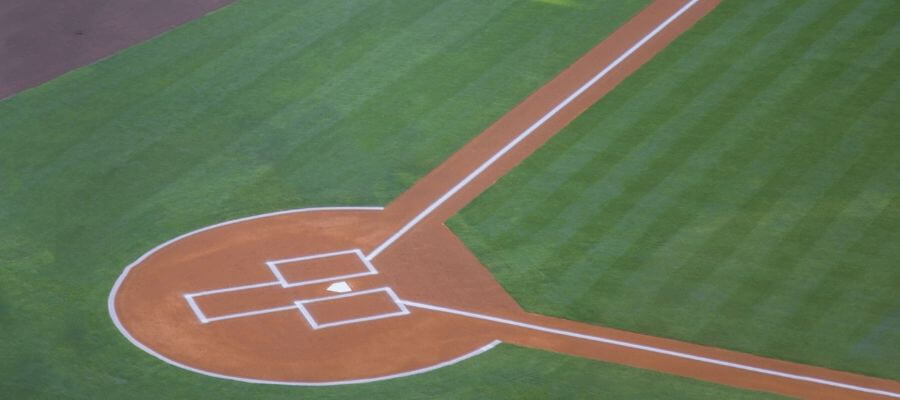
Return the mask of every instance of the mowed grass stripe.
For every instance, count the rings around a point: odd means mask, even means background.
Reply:
[[[812,278],[830,274],[857,245],[835,246],[835,240],[858,237],[880,215],[881,207],[858,208],[877,186],[883,199],[897,194],[897,149],[896,80],[889,71],[899,69],[896,53],[898,12],[888,0],[853,1],[727,2],[578,120],[450,223],[528,310],[886,377],[900,376],[889,360],[896,359],[897,335],[870,333],[896,322],[893,291],[900,278],[892,263],[878,254],[894,254],[897,244],[882,240],[867,267],[858,266],[847,282],[829,278],[828,291],[853,302],[808,302]],[[827,264],[813,261],[823,247],[831,250]],[[655,84],[661,73],[678,80],[673,86]],[[677,51],[691,52],[691,74],[684,74],[685,58]],[[727,36],[714,36],[727,27],[744,27]],[[812,325],[844,328],[806,331],[802,326]],[[865,334],[868,351],[858,350]],[[864,283],[874,286],[860,296]],[[622,113],[623,103],[634,109]],[[800,317],[809,311],[815,318]]]

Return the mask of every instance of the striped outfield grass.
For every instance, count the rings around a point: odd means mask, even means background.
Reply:
[[[172,32],[0,103],[0,397],[14,399],[351,398],[380,399],[417,398],[629,397],[752,398],[755,394],[695,381],[505,345],[472,360],[425,375],[373,384],[330,388],[294,388],[244,384],[205,377],[164,364],[128,343],[114,328],[105,309],[108,292],[124,266],[155,245],[180,234],[224,220],[290,208],[329,205],[383,205],[639,10],[649,0],[561,1],[494,0],[490,1],[244,0]]]
[[[449,222],[522,305],[532,311],[791,360],[900,380],[900,127],[900,11],[895,0],[768,0],[764,1],[726,1],[718,9]]]

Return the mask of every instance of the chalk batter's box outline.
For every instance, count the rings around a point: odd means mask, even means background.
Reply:
[[[309,285],[327,282],[345,280],[351,278],[374,275],[379,273],[372,263],[366,258],[359,248],[326,253],[322,253],[299,257],[269,261],[265,263],[278,280],[274,281],[223,288],[183,294],[183,296],[199,321],[204,324],[217,321],[238,318],[249,317],[263,314],[299,309],[314,328],[334,326],[334,323],[318,324],[314,320],[304,308],[296,303],[291,305],[216,316],[207,316],[196,302],[195,298],[210,295],[247,290],[279,285],[286,288]],[[286,280],[279,269],[285,264],[298,263],[309,260],[340,256],[350,254],[355,255],[365,267],[365,271],[357,273],[340,275],[324,278],[292,282]],[[357,295],[367,294],[373,291],[386,291],[401,311],[395,313],[379,314],[373,318],[367,317],[356,322],[410,314],[391,288],[385,287],[335,296],[330,296],[301,300],[299,302],[307,303]],[[337,325],[348,323],[353,322],[344,322]]]
[[[378,274],[378,272],[374,266],[364,255],[359,248],[353,249],[312,255],[265,262],[283,287],[287,288],[348,279],[353,278]],[[334,257],[349,254],[353,254],[362,262],[366,270],[363,272],[335,276],[324,278],[300,281],[296,282],[288,282],[280,271],[281,265],[299,263],[305,261],[323,258]]]
[[[390,287],[382,287],[338,295],[329,296],[295,301],[295,305],[314,330],[337,326],[357,323],[406,315],[410,314],[409,310]],[[330,301],[369,294],[381,292],[386,293],[397,307],[399,311],[375,314],[364,317],[336,321],[325,323],[318,323],[308,310],[305,305],[313,303]]]

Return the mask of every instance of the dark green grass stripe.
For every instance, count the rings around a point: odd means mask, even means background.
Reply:
[[[571,253],[582,257],[587,256],[587,249],[592,243],[588,236],[602,236],[636,204],[640,198],[646,195],[687,161],[715,135],[724,134],[724,127],[740,114],[754,98],[764,92],[779,74],[791,66],[799,55],[794,53],[794,46],[808,45],[814,42],[836,22],[840,16],[856,5],[851,2],[839,2],[827,12],[832,17],[818,19],[806,27],[795,43],[785,43],[778,52],[771,56],[766,66],[757,70],[736,86],[732,93],[723,97],[730,100],[721,102],[707,109],[699,122],[685,129],[683,134],[659,156],[625,184],[624,191],[609,202],[603,205],[600,212],[590,217],[591,223],[578,230],[585,237],[572,242],[574,246],[563,246],[554,256]],[[620,282],[638,270],[618,269],[609,269],[602,280],[598,279],[591,291],[607,293],[612,297],[621,290],[627,289]],[[579,260],[563,257],[564,262],[576,262]],[[686,91],[692,97],[697,94]]]

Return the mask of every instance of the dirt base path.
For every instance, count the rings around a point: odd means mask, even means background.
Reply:
[[[39,85],[73,69],[89,64],[118,51],[156,36],[176,26],[202,16],[229,3],[234,0],[87,0],[71,1],[49,0],[2,0],[0,4],[0,90],[0,100],[23,90]]]
[[[171,364],[207,375],[248,382],[300,385],[329,385],[367,382],[424,372],[460,361],[488,350],[500,341],[671,373],[745,388],[802,397],[824,399],[900,396],[900,383],[527,313],[508,295],[490,273],[443,222],[545,142],[549,138],[718,4],[717,0],[657,0],[385,208],[338,208],[295,210],[232,221],[183,235],[155,248],[127,267],[109,295],[109,311],[117,326],[135,345]]]

